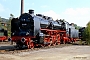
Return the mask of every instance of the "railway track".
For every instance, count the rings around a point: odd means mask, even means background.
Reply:
[[[12,54],[24,52],[36,51],[41,49],[45,49],[56,48],[61,48],[66,46],[77,45],[82,45],[84,44],[80,42],[82,41],[77,41],[76,43],[70,44],[63,44],[52,46],[39,47],[37,47],[33,49],[29,49],[25,48],[20,49],[13,47],[16,45],[14,44],[15,45],[10,45],[10,42],[6,43],[7,42],[0,43],[0,54]]]
[[[71,46],[73,44],[60,44],[62,45],[51,46],[41,47],[32,49],[28,49],[24,48],[20,49],[14,47],[6,49],[4,49],[0,50],[0,54],[14,54],[24,52],[37,51],[41,49],[45,49],[56,48],[61,48],[67,46]]]

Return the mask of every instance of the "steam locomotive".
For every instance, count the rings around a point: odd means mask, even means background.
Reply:
[[[6,30],[2,28],[0,28],[0,41],[3,41],[7,39],[8,38],[8,34],[7,30]]]
[[[83,40],[83,34],[85,30],[85,27],[83,27],[79,29],[79,39]]]
[[[10,40],[14,41],[15,43],[16,41],[16,46],[20,48],[24,47],[22,46],[27,46],[29,48],[34,48],[36,46],[44,46],[59,45],[60,43],[64,43],[64,44],[66,43],[75,42],[75,41],[78,37],[78,32],[77,28],[76,30],[74,26],[69,24],[68,22],[64,21],[60,20],[62,19],[54,21],[52,18],[52,17],[45,16],[41,14],[38,14],[34,15],[34,10],[30,10],[28,11],[30,12],[21,14],[19,18],[13,18],[11,22],[11,36]]]

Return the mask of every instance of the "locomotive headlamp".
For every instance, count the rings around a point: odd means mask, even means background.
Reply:
[[[25,43],[23,42],[25,42],[25,38],[23,37],[21,38],[21,42]]]
[[[15,33],[12,33],[13,36]]]

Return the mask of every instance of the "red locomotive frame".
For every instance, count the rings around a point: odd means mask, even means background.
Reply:
[[[22,43],[28,47],[28,49],[33,48],[36,46],[40,45],[43,46],[51,46],[51,45],[55,46],[56,45],[60,45],[62,39],[64,44],[65,44],[69,42],[75,42],[77,38],[69,38],[69,35],[67,35],[65,30],[55,30],[45,29],[41,29],[39,30],[46,32],[43,34],[47,34],[44,38],[44,43],[42,44],[38,44],[33,42],[32,38],[36,38],[33,36],[12,36],[12,41],[17,42],[20,40]],[[22,37],[26,38],[25,39],[25,41],[21,41]],[[48,44],[43,44],[45,43],[50,43]],[[60,34],[61,34],[61,35],[60,36]]]

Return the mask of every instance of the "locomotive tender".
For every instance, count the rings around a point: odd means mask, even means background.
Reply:
[[[24,45],[28,47],[29,48],[34,48],[36,46],[40,46],[38,45],[43,46],[49,45],[48,46],[52,45],[56,45],[57,44],[71,42],[75,41],[78,37],[78,30],[76,30],[74,26],[70,25],[69,23],[65,21],[65,22],[61,20],[58,20],[54,21],[51,17],[45,16],[41,14],[38,14],[34,15],[34,10],[29,10],[29,13],[25,13],[21,14],[19,18],[13,18],[11,22],[11,40],[15,42],[16,42],[17,46],[17,47],[22,48]]]

